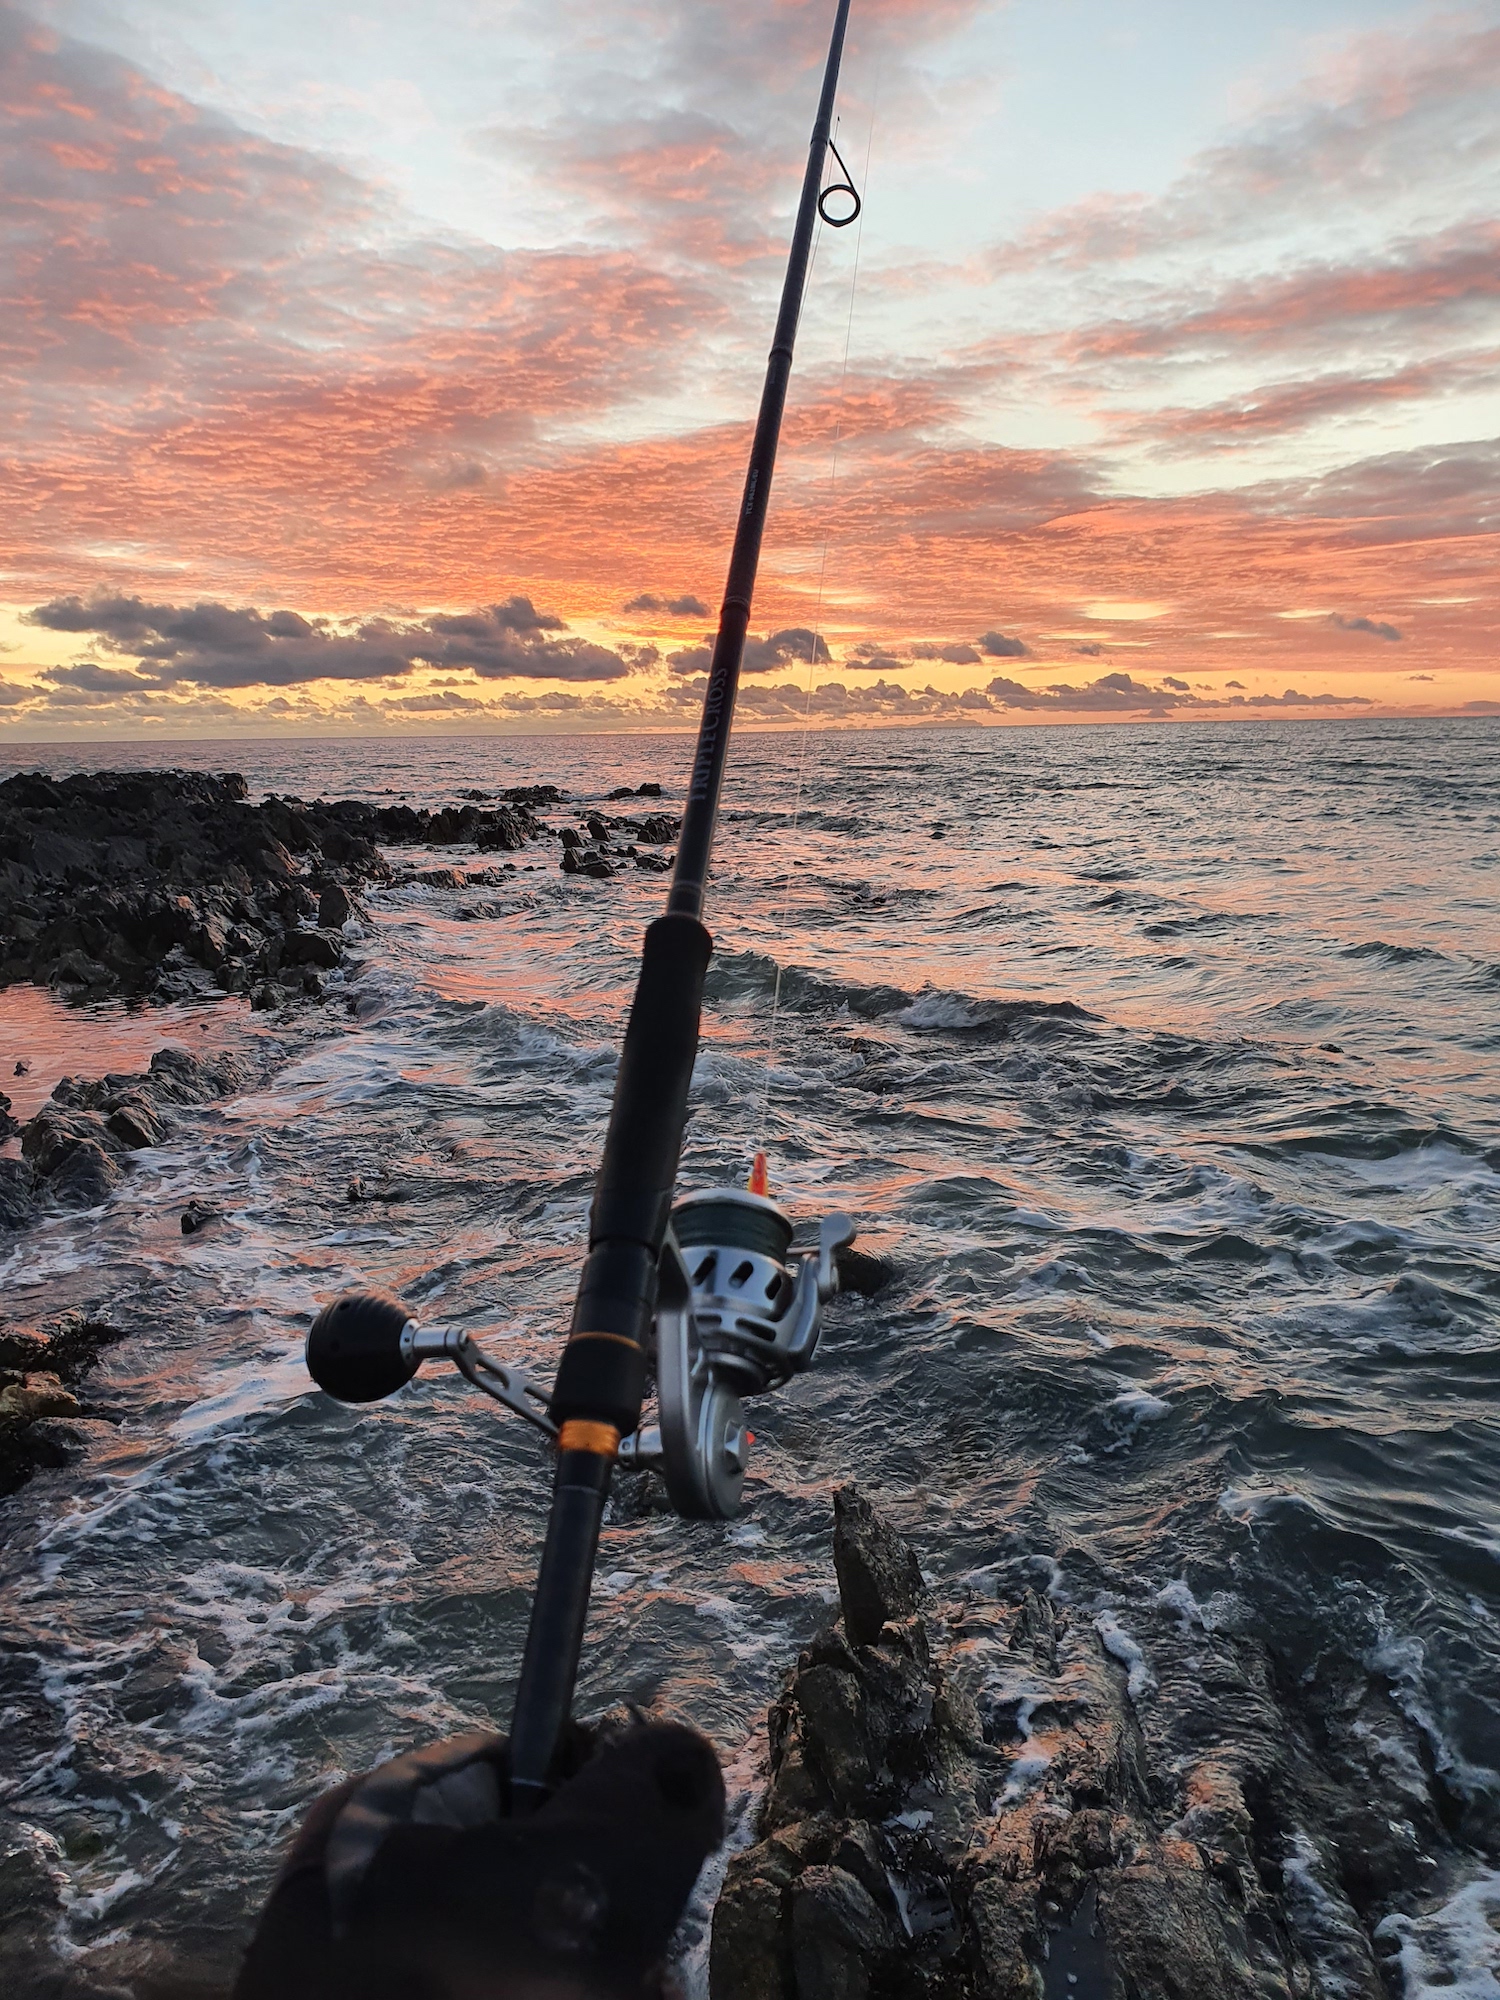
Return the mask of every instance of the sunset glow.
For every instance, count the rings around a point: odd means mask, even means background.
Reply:
[[[476,7],[233,0],[0,0],[6,287],[0,722],[11,736],[690,725],[695,715],[828,21],[822,0],[745,7],[653,0],[623,12],[526,0]],[[742,695],[746,722],[966,721],[1367,713],[1500,714],[1496,595],[1500,329],[1500,19],[1493,10],[1277,1],[1229,25],[1173,4],[1126,29],[1116,8],[855,0],[839,142],[868,195],[863,228],[821,235],[804,321]]]

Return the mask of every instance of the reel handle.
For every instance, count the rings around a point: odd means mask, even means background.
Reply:
[[[308,1335],[305,1358],[308,1371],[321,1389],[343,1403],[364,1404],[382,1400],[407,1384],[421,1365],[411,1342],[402,1339],[412,1318],[403,1304],[385,1294],[360,1292],[344,1295],[318,1313]]]
[[[547,1394],[532,1384],[521,1369],[502,1364],[486,1353],[468,1334],[453,1328],[420,1328],[401,1302],[381,1293],[354,1293],[343,1296],[317,1314],[306,1343],[306,1366],[319,1387],[339,1401],[361,1405],[386,1398],[410,1382],[424,1360],[447,1359],[467,1381],[553,1439],[557,1428],[545,1413]]]

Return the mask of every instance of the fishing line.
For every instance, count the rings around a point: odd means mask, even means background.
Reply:
[[[820,556],[819,577],[798,748],[797,772],[779,922],[774,943],[784,947],[789,933],[789,915],[794,863],[790,848],[798,832],[804,792],[815,672],[817,666],[831,529],[826,526]],[[826,520],[831,523],[836,490],[843,415],[862,245],[864,202],[868,198],[874,130],[878,105],[881,69],[877,66],[863,179],[864,193],[853,218],[857,225],[843,356],[838,392],[836,425],[831,457]],[[760,1113],[754,1150],[758,1156],[765,1151],[768,1132],[770,1094],[779,1032],[779,1007],[783,978],[781,955],[773,954],[775,970]],[[849,172],[830,140],[830,148],[847,178]],[[814,263],[822,232],[821,221],[813,252]]]

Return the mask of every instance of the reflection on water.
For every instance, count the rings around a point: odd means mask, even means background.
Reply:
[[[761,1125],[773,985],[784,968],[768,1130],[777,1189],[803,1213],[847,1206],[904,1275],[878,1302],[836,1301],[818,1368],[760,1409],[750,1515],[730,1529],[623,1515],[606,1529],[583,1698],[663,1696],[736,1750],[829,1601],[828,1491],[851,1474],[887,1494],[945,1584],[1025,1552],[1135,1647],[1163,1591],[1246,1606],[1293,1677],[1350,1673],[1386,1691],[1458,1805],[1496,1794],[1500,1139],[1496,1099],[1500,739],[1489,724],[1335,724],[818,736],[799,813],[787,738],[741,739],[719,842],[710,920],[718,934],[684,1178],[742,1177]],[[566,1317],[635,953],[662,882],[561,877],[554,854],[497,889],[383,891],[350,1014],[277,1031],[289,1060],[245,1098],[204,1109],[140,1162],[102,1216],[47,1220],[7,1250],[3,1279],[16,1317],[83,1301],[137,1328],[97,1377],[115,1440],[79,1487],[43,1479],[12,1507],[6,1556],[13,1807],[58,1832],[73,1858],[73,1938],[160,1934],[211,1952],[238,1933],[288,1825],[321,1784],[415,1738],[507,1713],[544,1509],[541,1453],[528,1432],[434,1376],[377,1412],[341,1411],[310,1392],[297,1357],[313,1302],[353,1282],[395,1287],[425,1314],[483,1328],[545,1377]],[[244,770],[255,788],[445,801],[465,787],[550,779],[592,799],[651,777],[679,796],[690,751],[684,739],[195,746],[192,762]],[[196,1015],[77,1017],[10,995],[0,1022],[36,1021],[32,1088],[61,1068],[137,1067],[162,1038],[204,1035]],[[225,1221],[183,1240],[174,1217],[189,1194],[211,1197]],[[204,1038],[252,1031],[228,1002]],[[350,1204],[355,1174],[392,1198]]]

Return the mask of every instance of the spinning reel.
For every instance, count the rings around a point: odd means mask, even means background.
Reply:
[[[811,1366],[820,1337],[822,1306],[839,1287],[837,1253],[854,1242],[855,1225],[841,1213],[821,1220],[816,1251],[790,1256],[793,1223],[780,1206],[763,1193],[720,1187],[685,1197],[674,1209],[660,1259],[658,1302],[654,1320],[657,1420],[621,1441],[617,1461],[623,1469],[660,1471],[675,1510],[686,1518],[728,1520],[739,1512],[753,1438],[746,1421],[744,1398],[776,1387]],[[519,1369],[495,1361],[466,1332],[417,1326],[401,1303],[384,1295],[355,1293],[338,1300],[318,1314],[307,1339],[306,1365],[319,1386],[338,1400],[355,1404],[381,1400],[407,1384],[425,1360],[447,1359],[473,1385],[554,1440],[558,1430],[546,1410],[549,1397]]]

